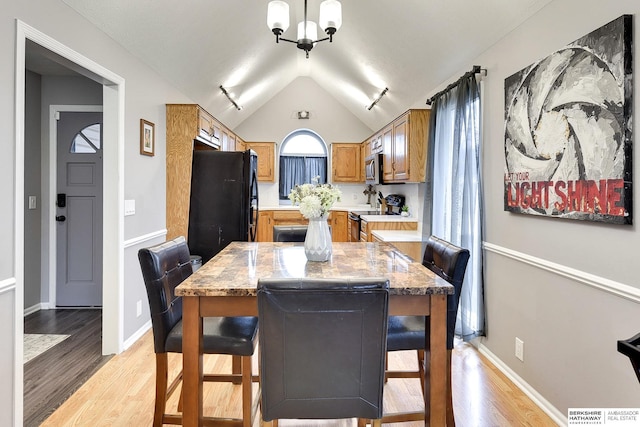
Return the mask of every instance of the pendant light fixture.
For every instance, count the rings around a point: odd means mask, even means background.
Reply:
[[[337,0],[325,0],[320,4],[319,23],[321,28],[329,36],[321,39],[317,39],[317,23],[307,20],[307,0],[304,0],[304,20],[299,23],[297,29],[297,40],[292,40],[280,37],[289,27],[289,5],[285,1],[279,0],[275,0],[268,3],[267,22],[268,26],[276,37],[277,44],[280,40],[296,44],[299,49],[304,50],[307,58],[309,57],[309,52],[316,43],[328,40],[332,43],[332,37],[340,27],[342,23],[341,3]]]

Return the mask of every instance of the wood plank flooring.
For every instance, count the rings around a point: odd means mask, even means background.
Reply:
[[[128,350],[114,357],[107,363],[70,398],[41,425],[46,427],[73,426],[151,426],[153,417],[155,367],[152,335],[150,330]],[[458,427],[507,427],[520,426],[543,427],[556,425],[552,420],[471,345],[457,342],[452,362],[455,418]],[[213,415],[240,416],[240,387],[226,384],[204,384],[204,413]],[[418,380],[391,379],[385,388],[385,411],[414,410],[421,407],[422,398]],[[319,421],[297,420],[281,420],[281,426],[355,427],[355,420],[327,420]],[[205,356],[204,372],[231,372],[231,356]],[[415,352],[395,352],[390,357],[390,367],[402,369],[411,368],[415,362]],[[180,355],[170,355],[169,364],[173,371],[170,376],[175,374],[181,363]],[[391,424],[400,427],[415,427],[424,426],[422,422]],[[169,403],[171,409],[175,410],[179,393],[175,392]],[[254,368],[257,373],[257,360],[254,356]],[[253,427],[261,425],[257,419]]]
[[[54,334],[69,334],[69,338],[28,362],[24,366],[24,427],[36,427],[50,415],[105,363],[112,357],[102,355],[101,344],[102,315],[100,309],[66,309],[64,310],[42,310],[25,317],[25,333]]]

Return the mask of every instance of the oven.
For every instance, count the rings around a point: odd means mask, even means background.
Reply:
[[[361,220],[360,215],[379,215],[380,213],[376,211],[350,211],[348,217],[348,231],[349,229],[348,238],[348,242],[359,242],[360,240]]]
[[[359,241],[360,229],[360,220],[359,216],[350,211],[348,218],[348,231],[349,229],[348,238],[348,242],[355,242]]]

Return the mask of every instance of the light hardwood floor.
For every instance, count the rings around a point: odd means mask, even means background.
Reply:
[[[41,426],[92,426],[148,426],[152,425],[154,398],[154,371],[155,361],[152,335],[150,331],[127,351],[113,358],[107,363],[68,400],[44,422]],[[555,426],[556,424],[471,345],[461,342],[456,344],[452,363],[455,418],[458,427],[529,426],[534,427]],[[240,387],[226,384],[205,384],[204,414],[240,416]],[[419,382],[415,380],[391,379],[385,387],[385,411],[412,410],[420,407],[422,399]],[[356,425],[355,420],[317,421],[282,420],[280,426],[293,426],[351,427]],[[205,356],[205,372],[231,370],[231,358],[227,356]],[[390,366],[402,369],[410,367],[415,363],[415,352],[395,352],[390,357]],[[180,355],[170,355],[170,366],[176,371],[181,363]],[[399,423],[391,426],[415,427],[424,426],[421,422]],[[178,393],[170,401],[171,408],[176,408]],[[257,360],[254,356],[254,365],[257,370]],[[257,420],[254,426],[261,424]]]

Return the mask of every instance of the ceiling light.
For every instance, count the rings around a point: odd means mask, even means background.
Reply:
[[[366,110],[371,110],[380,100],[388,91],[389,89],[385,87],[385,88],[370,105],[366,107],[368,109]]]
[[[220,88],[222,92],[233,105],[237,110],[242,110],[242,107],[237,104],[237,103],[228,92],[221,84],[219,87]]]
[[[309,111],[303,110],[302,111],[298,111],[297,115],[298,117],[298,119],[309,119],[310,117]]]
[[[280,40],[296,44],[299,49],[304,50],[307,58],[309,57],[309,52],[316,43],[328,40],[332,43],[332,37],[340,27],[342,23],[341,3],[337,0],[325,0],[320,5],[319,25],[328,36],[327,38],[317,39],[317,23],[307,20],[307,0],[304,1],[304,20],[299,23],[297,29],[297,40],[292,40],[280,37],[289,27],[289,6],[285,1],[279,0],[275,0],[268,3],[267,20],[267,24],[276,37],[277,44]]]

